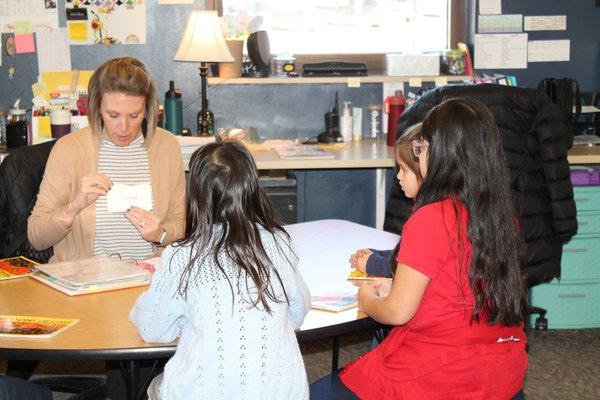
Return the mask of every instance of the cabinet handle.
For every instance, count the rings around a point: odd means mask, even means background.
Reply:
[[[589,250],[586,248],[565,248],[564,247],[563,252],[575,253],[579,253],[586,252]]]
[[[562,293],[557,295],[560,298],[585,298],[587,294],[583,293]]]
[[[587,198],[575,198],[575,202],[587,202],[591,199]]]
[[[588,221],[578,221],[578,224],[581,225],[587,225],[588,223]]]

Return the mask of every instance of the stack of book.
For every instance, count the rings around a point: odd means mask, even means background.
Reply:
[[[144,261],[136,260],[127,261],[106,257],[95,257],[86,259],[38,265],[35,267],[31,277],[55,289],[72,296],[113,290],[145,285],[149,284],[155,266],[158,259]]]

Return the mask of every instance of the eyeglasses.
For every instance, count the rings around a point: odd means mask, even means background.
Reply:
[[[428,144],[423,142],[419,140],[415,140],[411,142],[411,146],[414,156],[417,157],[428,147]]]

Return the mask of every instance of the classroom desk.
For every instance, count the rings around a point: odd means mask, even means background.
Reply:
[[[128,313],[136,299],[147,287],[140,287],[73,297],[68,296],[30,278],[21,278],[10,280],[0,281],[0,301],[2,314],[40,316],[62,318],[79,318],[80,322],[51,339],[38,339],[0,338],[0,358],[9,359],[60,361],[71,360],[124,360],[127,369],[129,398],[135,398],[138,386],[137,377],[137,360],[169,357],[174,353],[176,343],[162,344],[147,343],[141,340],[136,329],[128,320]],[[293,239],[300,262],[298,267],[312,292],[316,293],[333,288],[351,287],[345,278],[349,271],[348,257],[358,248],[365,247],[384,249],[393,247],[399,238],[395,235],[350,222],[337,220],[323,220],[290,225],[286,227]],[[311,310],[297,334],[298,340],[304,342],[337,336],[375,326],[375,322],[354,308],[340,313]]]

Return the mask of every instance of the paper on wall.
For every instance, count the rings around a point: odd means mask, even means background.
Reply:
[[[193,4],[193,0],[158,0],[158,4]]]
[[[496,68],[517,69],[523,69],[527,68],[527,44],[528,34],[475,34],[475,69],[492,69]]]
[[[505,14],[501,15],[482,15],[478,16],[478,33],[499,33],[522,32],[523,16],[522,14]]]
[[[479,14],[501,14],[501,0],[479,0]]]
[[[148,211],[152,210],[152,193],[150,183],[146,183],[134,185],[119,183],[114,183],[113,185],[107,194],[107,211],[110,213],[124,212],[133,206],[136,206],[145,210]]]
[[[30,26],[29,33],[33,31],[36,27],[47,27],[58,28],[58,22],[57,0],[0,0],[0,26],[4,32],[7,25],[14,29],[17,25],[21,30],[25,25]]]
[[[50,29],[38,29],[36,31],[36,38],[38,46],[37,58],[38,58],[39,73],[54,71],[67,71],[71,70],[71,65],[70,48],[68,42],[66,28]]]
[[[534,41],[529,41],[528,48],[528,62],[540,62],[563,61],[570,61],[570,40],[536,40]]]
[[[529,31],[558,30],[566,30],[567,19],[566,15],[559,15],[555,16],[524,16],[524,30]]]

